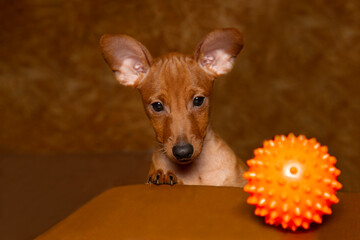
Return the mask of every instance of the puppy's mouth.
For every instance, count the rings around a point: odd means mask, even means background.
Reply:
[[[185,165],[190,164],[194,162],[196,160],[197,156],[192,155],[191,157],[178,159],[179,158],[177,158],[172,154],[166,153],[167,156],[169,160],[170,160],[175,163],[179,165]]]
[[[176,161],[174,162],[180,165],[184,165],[192,163],[194,160],[193,158],[189,158],[187,159],[183,159],[179,160],[177,159],[173,160]]]

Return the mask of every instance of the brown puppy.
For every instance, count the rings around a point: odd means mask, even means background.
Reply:
[[[146,113],[153,125],[158,143],[154,152],[148,182],[156,184],[174,184],[180,182],[191,185],[240,186],[244,186],[246,182],[242,177],[242,173],[246,170],[246,165],[238,159],[226,143],[213,132],[209,124],[210,96],[214,79],[229,72],[232,68],[235,60],[243,45],[241,32],[233,28],[215,30],[207,35],[197,46],[193,55],[186,55],[179,53],[170,53],[154,59],[143,45],[131,37],[119,34],[102,36],[100,43],[104,58],[115,74],[116,79],[123,85],[135,87],[140,91]]]

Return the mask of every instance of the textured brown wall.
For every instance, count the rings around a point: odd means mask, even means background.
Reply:
[[[141,41],[156,56],[171,51],[192,52],[194,46],[207,32],[220,27],[239,27],[245,36],[245,48],[238,58],[234,71],[215,83],[212,118],[213,126],[243,159],[251,158],[253,149],[260,146],[263,140],[271,138],[276,134],[292,132],[316,138],[323,144],[328,145],[331,153],[340,159],[338,165],[343,171],[342,180],[345,184],[352,184],[352,189],[360,191],[359,169],[360,147],[360,99],[359,95],[360,57],[360,2],[356,0],[311,1],[261,0],[244,1],[224,0],[190,1],[104,1],[19,0],[15,1],[2,1],[0,20],[0,154],[40,154],[117,152],[123,150],[143,150],[152,148],[154,135],[143,111],[139,96],[135,90],[118,85],[102,58],[98,44],[99,37],[105,33],[126,33]]]

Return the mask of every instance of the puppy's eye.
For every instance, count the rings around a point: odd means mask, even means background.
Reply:
[[[195,97],[193,100],[193,105],[198,107],[202,105],[205,99],[205,97]]]
[[[164,106],[161,104],[163,103],[157,102],[153,103],[151,105],[154,111],[156,112],[160,112],[164,110]]]

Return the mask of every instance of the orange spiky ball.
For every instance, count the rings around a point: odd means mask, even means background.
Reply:
[[[265,217],[265,223],[272,225],[280,225],[285,229],[290,229],[294,232],[299,226],[307,230],[311,222],[322,223],[322,214],[332,214],[330,206],[335,203],[340,202],[335,193],[343,186],[336,180],[340,174],[340,170],[335,167],[336,158],[328,154],[328,148],[319,144],[314,138],[308,139],[302,135],[296,136],[291,133],[286,137],[285,135],[275,136],[274,140],[264,141],[263,148],[259,148],[254,151],[255,157],[247,161],[249,169],[243,176],[248,180],[248,184],[244,187],[244,191],[250,194],[247,200],[248,203],[256,206],[255,213],[256,215]]]

